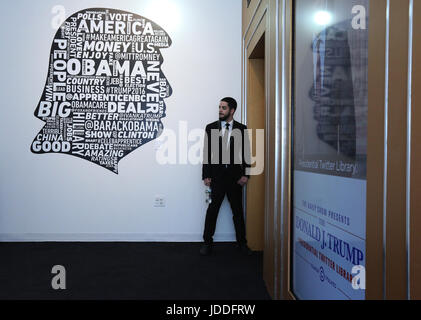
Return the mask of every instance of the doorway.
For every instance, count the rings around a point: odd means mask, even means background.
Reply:
[[[265,129],[266,108],[265,81],[265,33],[263,33],[248,57],[247,66],[247,126],[253,133],[251,141],[252,147],[252,156],[256,157],[256,129]],[[246,228],[248,243],[251,249],[257,251],[262,251],[264,247],[264,225],[265,203],[265,170],[260,175],[252,175],[247,185],[246,216]],[[265,146],[267,141],[260,141],[263,142]],[[256,163],[251,166],[256,166]],[[262,156],[266,154],[265,151]]]

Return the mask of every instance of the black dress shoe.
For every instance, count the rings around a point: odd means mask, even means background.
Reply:
[[[246,244],[241,244],[243,245],[238,245],[238,247],[242,254],[249,256],[252,255],[252,251],[250,249]]]
[[[212,246],[209,244],[203,244],[201,248],[200,249],[200,254],[204,256],[210,255],[212,250]]]

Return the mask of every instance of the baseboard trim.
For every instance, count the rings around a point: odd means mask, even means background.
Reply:
[[[0,242],[47,242],[51,241],[56,242],[104,242],[173,242],[202,242],[202,234],[180,234],[158,233],[0,233]],[[214,241],[221,242],[230,242],[235,241],[235,233],[221,233],[214,236]]]

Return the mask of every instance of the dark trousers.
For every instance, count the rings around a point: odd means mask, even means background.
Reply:
[[[212,180],[211,187],[212,191],[211,196],[212,201],[209,205],[207,210],[203,237],[206,244],[211,244],[213,241],[213,236],[215,231],[217,219],[220,208],[226,193],[232,210],[234,224],[237,242],[241,245],[246,244],[245,227],[243,212],[242,197],[242,187],[236,183],[238,182],[229,175],[224,175]]]

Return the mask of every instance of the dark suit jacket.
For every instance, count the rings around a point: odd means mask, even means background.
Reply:
[[[250,166],[251,155],[249,138],[246,132],[247,127],[244,125],[234,120],[232,131],[230,138],[230,146],[229,151],[230,155],[228,163],[222,161],[223,146],[222,145],[222,138],[220,134],[221,128],[221,121],[216,121],[206,125],[203,154],[202,179],[209,178],[215,178],[221,175],[230,175],[233,179],[237,180],[244,176],[250,177],[246,172],[246,168]]]

